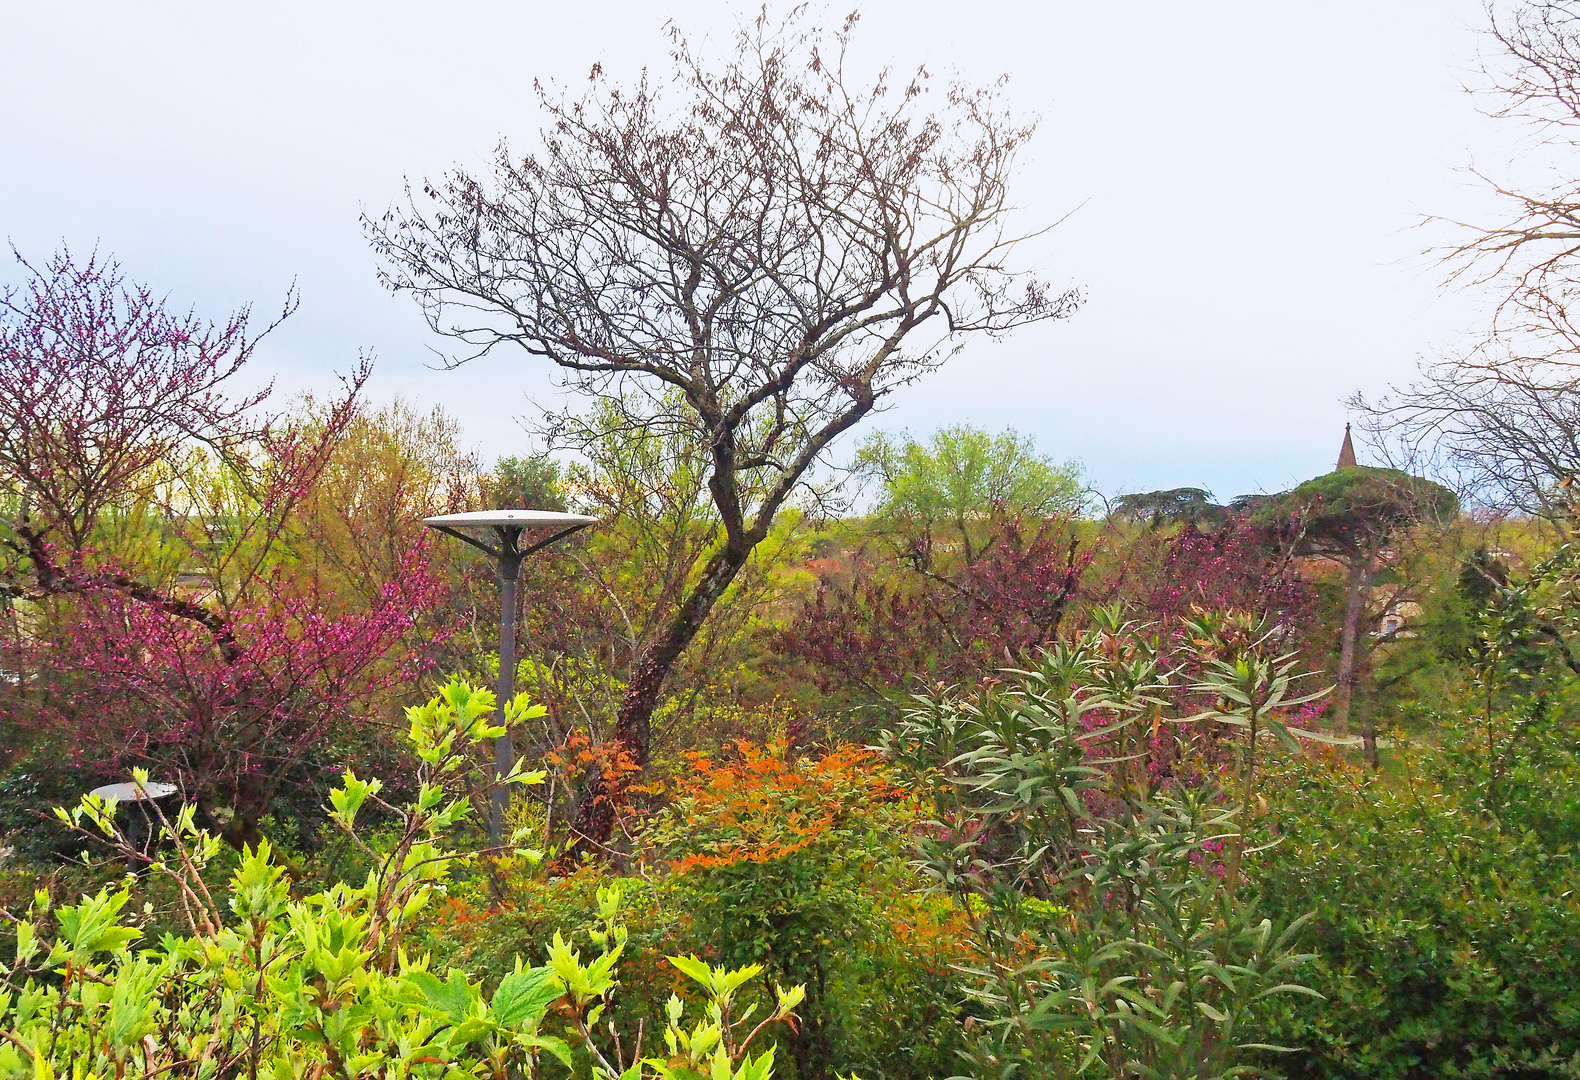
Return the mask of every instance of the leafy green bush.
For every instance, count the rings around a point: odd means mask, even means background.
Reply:
[[[1281,1065],[1293,1076],[1411,1080],[1440,1077],[1580,1077],[1580,1071],[1580,764],[1573,638],[1580,625],[1580,574],[1575,551],[1565,546],[1517,581],[1489,584],[1465,654],[1472,681],[1454,713],[1438,718],[1429,745],[1397,748],[1383,775],[1357,772],[1340,762],[1287,761],[1269,786],[1270,815],[1283,839],[1258,870],[1265,906],[1276,916],[1315,906],[1313,985],[1328,997],[1320,1007],[1278,1017],[1267,1037],[1307,1045],[1311,1051]]]
[[[497,875],[497,894],[492,881],[480,880],[453,884],[444,898],[432,906],[413,935],[436,963],[457,966],[490,984],[514,969],[518,957],[527,964],[545,964],[556,935],[578,944],[587,940],[587,928],[598,925],[601,895],[615,890],[621,895],[620,916],[628,936],[619,971],[619,995],[609,1003],[603,1020],[629,1032],[661,1013],[668,997],[677,987],[677,973],[666,956],[702,951],[702,943],[682,931],[682,913],[662,895],[657,882],[637,875],[620,875],[590,864],[565,877],[549,877],[526,866],[501,868]]]
[[[558,934],[538,967],[517,962],[490,992],[457,968],[440,975],[406,947],[413,921],[445,888],[453,869],[467,858],[445,848],[445,830],[471,816],[472,806],[454,790],[475,746],[501,733],[486,718],[495,708],[492,694],[453,681],[424,707],[407,710],[419,765],[415,799],[405,807],[384,806],[402,826],[386,851],[369,851],[375,866],[361,885],[341,883],[298,899],[266,842],[245,853],[231,881],[228,914],[214,899],[199,873],[222,843],[195,827],[191,806],[160,823],[169,852],[150,868],[176,882],[191,932],[134,950],[142,932],[126,914],[130,891],[104,889],[73,904],[52,905],[44,892],[16,926],[16,952],[0,994],[0,1075],[36,1078],[272,1077],[285,1078],[530,1077],[546,1057],[604,1078],[676,1080],[768,1080],[774,1048],[749,1053],[758,1034],[793,1015],[801,990],[781,991],[761,1021],[736,1005],[739,992],[761,968],[721,969],[692,958],[672,957],[670,963],[704,989],[705,1015],[688,1027],[679,997],[666,1004],[665,1055],[645,1055],[641,1036],[628,1049],[598,1029],[616,986],[616,968],[627,942],[615,890],[602,891],[592,939],[599,951],[588,963]],[[358,811],[379,800],[380,784],[348,773],[331,795],[333,819],[355,839]],[[130,855],[108,804],[89,796],[60,816],[75,828],[96,827]],[[509,782],[531,784],[542,779],[516,770]],[[506,704],[506,720],[523,707],[519,699]]]
[[[1331,763],[1295,761],[1281,767],[1270,785],[1272,817],[1284,839],[1257,868],[1264,906],[1274,918],[1315,907],[1310,943],[1318,958],[1307,979],[1328,1001],[1278,1018],[1264,1038],[1306,1047],[1308,1052],[1277,1064],[1292,1077],[1422,1080],[1439,1077],[1555,1077],[1580,1075],[1580,876],[1574,839],[1548,835],[1524,821],[1503,822],[1486,814],[1479,794],[1455,764],[1459,754],[1437,750],[1400,750],[1386,779]],[[1549,808],[1572,811],[1580,769],[1572,734],[1564,735],[1563,760],[1522,772],[1519,818],[1546,817]]]

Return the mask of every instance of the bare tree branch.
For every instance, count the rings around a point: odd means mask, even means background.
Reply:
[[[458,170],[409,192],[405,206],[364,222],[389,289],[414,295],[434,330],[461,342],[460,364],[510,344],[556,364],[567,387],[597,399],[621,398],[637,433],[653,422],[685,433],[706,461],[706,485],[723,537],[703,558],[663,631],[650,640],[622,705],[618,733],[639,765],[648,759],[649,721],[665,677],[786,503],[803,487],[831,444],[894,391],[945,362],[967,333],[998,335],[1031,322],[1068,316],[1080,298],[1008,267],[1022,234],[1009,231],[1008,177],[1033,128],[1010,115],[996,89],[935,88],[925,69],[904,80],[885,70],[871,85],[857,86],[845,66],[854,19],[832,34],[804,26],[800,9],[779,25],[762,15],[739,29],[728,56],[705,57],[671,29],[671,78],[616,86],[597,67],[580,98],[539,92],[548,121],[539,152],[520,157],[501,144],[490,177]]]

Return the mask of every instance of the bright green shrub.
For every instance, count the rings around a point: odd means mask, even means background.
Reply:
[[[527,964],[547,963],[549,948],[557,935],[576,943],[586,941],[586,928],[598,924],[600,894],[613,889],[621,894],[620,915],[628,937],[621,961],[619,994],[607,1007],[604,1020],[627,1032],[661,1014],[665,1003],[682,981],[666,956],[700,951],[701,944],[681,932],[682,914],[665,902],[654,882],[637,876],[621,876],[588,864],[567,877],[551,877],[524,872],[502,872],[497,899],[485,880],[452,887],[446,897],[431,908],[415,935],[437,964],[454,965],[490,983],[512,970],[518,957]]]
[[[1328,1001],[1280,1016],[1265,1038],[1308,1048],[1308,1053],[1275,1063],[1291,1077],[1415,1080],[1442,1077],[1570,1077],[1580,1075],[1580,881],[1576,844],[1560,830],[1546,839],[1538,829],[1489,818],[1463,774],[1446,777],[1456,754],[1401,750],[1384,780],[1329,763],[1291,762],[1270,785],[1272,815],[1284,842],[1266,855],[1258,875],[1265,908],[1273,915],[1316,908],[1309,943],[1318,957],[1307,979]],[[1565,760],[1522,771],[1519,818],[1546,818],[1553,807],[1574,813],[1573,792],[1580,775],[1572,734]]]
[[[486,720],[495,707],[492,694],[453,682],[424,707],[407,710],[418,766],[414,801],[402,808],[386,806],[401,826],[388,850],[368,852],[376,867],[359,886],[344,883],[298,898],[266,842],[246,852],[232,878],[227,912],[211,895],[199,871],[220,849],[220,841],[194,827],[191,807],[161,824],[169,855],[150,868],[177,883],[191,932],[137,948],[142,932],[126,914],[130,891],[105,889],[74,904],[52,906],[43,892],[16,927],[16,952],[0,991],[0,1076],[103,1078],[251,1077],[368,1080],[401,1077],[531,1077],[548,1058],[604,1078],[676,1080],[767,1080],[773,1068],[773,1047],[751,1053],[754,1036],[775,1021],[789,1020],[802,991],[780,991],[764,1015],[735,1001],[760,968],[718,969],[695,959],[671,957],[671,965],[703,988],[706,1014],[688,1027],[679,997],[666,1003],[663,1047],[621,1044],[602,1028],[627,940],[614,889],[600,893],[590,962],[557,934],[540,966],[515,963],[490,991],[457,968],[440,973],[407,946],[412,922],[447,887],[452,869],[467,859],[445,847],[445,831],[472,815],[469,800],[455,790],[474,746],[501,733]],[[348,773],[331,796],[333,818],[354,838],[359,809],[379,801],[380,783]],[[87,821],[129,853],[108,806],[91,796],[61,818],[79,829]],[[511,783],[534,783],[541,777],[517,772]],[[507,719],[521,709],[517,700],[505,709]]]

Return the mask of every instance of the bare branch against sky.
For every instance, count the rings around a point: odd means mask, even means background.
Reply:
[[[1476,0],[1339,0],[1329,4],[1019,3],[876,0],[864,6],[861,65],[920,62],[980,84],[1008,72],[1007,99],[1040,119],[1041,134],[1017,195],[1028,220],[1071,218],[1038,249],[1037,272],[1055,286],[1082,285],[1090,301],[1076,318],[1032,328],[1004,344],[974,343],[956,364],[899,392],[879,425],[922,432],[958,420],[1028,432],[1045,452],[1082,458],[1103,490],[1205,486],[1221,497],[1285,487],[1326,467],[1342,428],[1346,396],[1407,379],[1416,361],[1479,317],[1479,299],[1443,294],[1413,224],[1426,214],[1473,218],[1483,194],[1457,167],[1497,158],[1497,134],[1459,87],[1472,76],[1483,14]],[[719,3],[532,5],[477,0],[436,7],[412,3],[128,6],[100,0],[66,6],[0,1],[9,46],[0,84],[0,231],[40,259],[64,240],[83,253],[96,244],[179,301],[218,311],[301,288],[301,312],[264,345],[254,366],[278,372],[280,390],[312,386],[368,348],[381,358],[369,393],[446,403],[487,455],[520,450],[529,394],[552,406],[548,377],[521,366],[432,371],[438,345],[414,309],[380,291],[357,218],[398,198],[404,179],[483,165],[502,136],[521,146],[536,136],[534,77],[576,83],[597,63],[623,77],[662,57],[666,17],[698,38],[729,33],[735,20]]]

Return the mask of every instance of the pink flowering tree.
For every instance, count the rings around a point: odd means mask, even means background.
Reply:
[[[171,479],[168,465],[197,444],[228,460],[268,435],[269,423],[258,411],[270,390],[229,392],[261,340],[295,307],[295,296],[288,296],[282,315],[258,334],[249,334],[250,311],[242,309],[220,324],[172,311],[148,286],[128,282],[118,264],[95,255],[81,263],[64,249],[37,267],[18,256],[23,283],[0,291],[0,470],[12,516],[28,521],[41,538],[76,552],[89,545],[105,513],[124,508],[133,497],[155,498],[158,481]]]
[[[1146,594],[1147,613],[1165,624],[1174,625],[1198,611],[1244,612],[1295,625],[1301,624],[1310,614],[1315,596],[1293,571],[1290,562],[1278,548],[1269,546],[1238,518],[1208,532],[1188,526],[1168,539]]]
[[[439,596],[424,549],[413,550],[400,577],[384,584],[380,601],[370,608],[333,615],[334,599],[278,573],[255,584],[255,597],[203,622],[108,587],[84,594],[48,642],[58,691],[32,709],[31,723],[94,773],[120,772],[134,765],[152,767],[160,779],[177,781],[197,804],[206,824],[234,843],[257,842],[259,824],[285,785],[312,781],[312,756],[332,740],[343,753],[383,718],[377,705],[424,671],[421,657],[410,648],[410,634]],[[319,771],[346,764],[330,760]]]
[[[870,697],[901,691],[911,679],[954,681],[971,678],[1055,640],[1082,597],[1079,591],[1091,562],[1093,549],[1082,542],[1076,524],[1065,518],[1034,520],[1015,518],[996,526],[978,559],[947,576],[930,565],[926,573],[886,565],[863,549],[850,554],[848,575],[823,574],[812,599],[778,637],[778,650],[808,667],[809,673],[824,691],[842,689]]]
[[[20,673],[4,708],[20,736],[99,774],[141,764],[183,784],[209,824],[236,842],[250,840],[281,785],[299,780],[313,750],[378,718],[384,690],[413,671],[412,630],[437,600],[424,545],[413,548],[388,579],[350,601],[299,558],[304,506],[355,418],[368,364],[359,364],[337,397],[295,421],[262,413],[269,392],[232,390],[263,334],[250,334],[246,309],[219,324],[175,313],[146,286],[129,283],[116,263],[61,252],[39,267],[21,260],[24,282],[0,295],[0,586],[13,615],[6,665]]]

